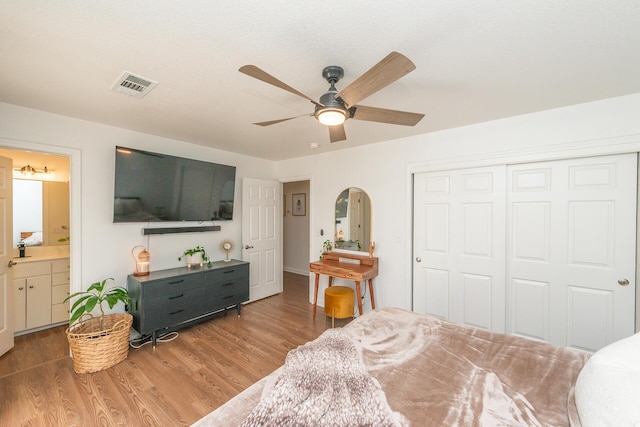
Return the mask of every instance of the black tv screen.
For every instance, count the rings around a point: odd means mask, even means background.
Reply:
[[[122,147],[116,147],[115,158],[114,223],[132,222],[179,221],[210,221],[233,220],[233,214],[236,167]]]

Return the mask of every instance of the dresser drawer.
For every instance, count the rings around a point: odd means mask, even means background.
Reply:
[[[56,273],[69,272],[70,270],[70,262],[69,258],[64,258],[66,259],[61,259],[53,260],[51,263],[52,273]]]
[[[142,319],[141,333],[145,333],[184,322],[200,315],[202,311],[203,297],[202,288],[189,290],[172,295],[155,298],[144,302],[150,309],[145,309]]]
[[[207,273],[207,283],[216,282],[222,282],[242,277],[249,277],[249,268],[248,264],[247,264],[223,268],[212,271]],[[213,277],[209,277],[210,274]]]
[[[70,283],[70,273],[68,272],[61,272],[63,273],[58,273],[52,274],[52,286],[68,284]]]
[[[145,300],[161,296],[174,295],[202,285],[202,283],[205,275],[199,274],[191,276],[185,276],[178,278],[173,278],[154,281],[144,283],[143,292],[142,298]]]
[[[233,280],[227,280],[221,283],[209,284],[205,289],[205,310],[209,312],[247,301],[249,299],[248,278],[246,277],[240,277]]]
[[[68,322],[70,318],[69,311],[69,302],[65,303],[57,304],[52,304],[52,314],[51,312],[52,320],[51,318],[52,323]]]
[[[63,303],[63,302],[69,295],[69,288],[68,284],[66,285],[62,285],[52,286],[52,295],[51,293],[52,304],[58,304]]]
[[[225,280],[220,282],[212,283],[207,283],[207,286],[205,288],[205,293],[207,297],[217,297],[222,298],[228,295],[233,294],[240,293],[247,287],[246,285],[248,281],[247,277],[237,277],[239,278]]]
[[[51,263],[47,261],[37,262],[21,262],[13,266],[13,277],[16,278],[32,276],[49,275],[51,274]]]

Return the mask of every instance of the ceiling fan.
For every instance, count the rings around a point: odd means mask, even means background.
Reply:
[[[253,123],[260,126],[268,126],[304,116],[313,116],[322,124],[328,126],[331,143],[346,140],[344,123],[347,119],[351,119],[409,126],[414,126],[423,118],[423,114],[358,105],[357,103],[399,79],[416,68],[413,62],[405,56],[397,52],[392,52],[345,88],[338,92],[335,85],[344,75],[343,69],[338,66],[328,66],[323,69],[322,76],[330,83],[330,88],[316,101],[253,65],[242,66],[239,71],[245,74],[305,98],[315,105],[315,109],[313,113],[264,122]]]

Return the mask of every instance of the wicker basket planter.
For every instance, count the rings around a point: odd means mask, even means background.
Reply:
[[[85,320],[81,320],[69,327],[66,331],[68,342],[71,348],[74,365],[74,372],[79,373],[91,373],[110,368],[128,357],[130,330],[133,318],[131,314],[108,314],[97,317],[92,316]]]

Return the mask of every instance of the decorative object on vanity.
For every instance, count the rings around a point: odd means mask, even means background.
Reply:
[[[135,262],[135,270],[134,275],[139,276],[148,275],[150,271],[150,265],[149,261],[150,257],[150,254],[143,245],[137,245],[132,249],[131,254]]]
[[[224,262],[230,262],[229,253],[229,252],[233,250],[233,242],[230,240],[224,240],[221,244],[221,249],[225,251],[226,252],[226,256],[224,260]]]
[[[320,259],[322,259],[324,254],[331,251],[333,249],[333,245],[331,241],[331,240],[328,239],[323,242],[322,251],[321,249]]]
[[[209,268],[211,266],[211,262],[204,248],[205,247],[197,246],[194,248],[188,249],[184,251],[182,255],[178,257],[178,261],[181,261],[183,257],[186,259],[188,269],[196,265],[203,266],[205,262]]]
[[[330,88],[320,97],[318,102],[277,79],[254,65],[245,65],[238,70],[247,75],[280,88],[311,101],[315,106],[314,113],[253,124],[261,126],[268,126],[304,116],[313,116],[322,124],[328,127],[331,143],[347,139],[343,123],[348,119],[360,120],[408,126],[414,126],[423,118],[424,114],[415,113],[364,106],[356,104],[404,76],[416,68],[413,62],[405,56],[397,52],[392,52],[338,93],[335,85],[344,75],[344,70],[338,66],[328,66],[323,69],[322,76],[330,84]]]
[[[106,369],[124,360],[128,355],[130,330],[133,320],[133,316],[126,313],[104,314],[103,304],[105,301],[111,310],[119,301],[128,306],[130,300],[128,291],[122,287],[105,288],[112,278],[108,278],[98,282],[91,284],[86,291],[74,293],[64,300],[76,299],[71,308],[70,325],[65,332],[71,349],[75,373],[91,373]],[[100,310],[101,316],[94,317],[91,313],[97,305]]]

